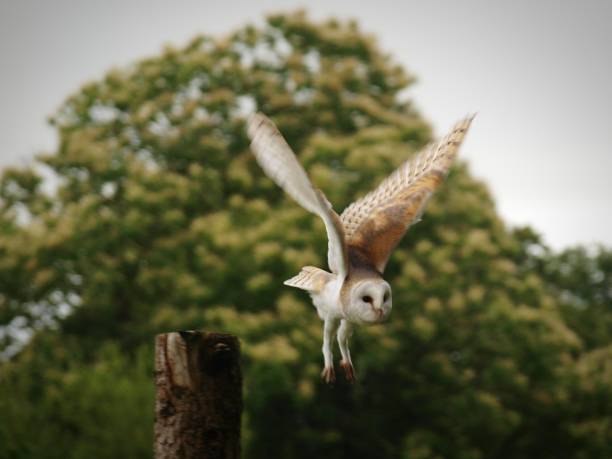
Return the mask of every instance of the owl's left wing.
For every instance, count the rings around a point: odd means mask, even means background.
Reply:
[[[404,163],[375,189],[346,208],[341,215],[341,221],[344,226],[348,250],[351,254],[355,252],[382,273],[390,255],[405,233],[410,225],[418,220],[429,198],[445,177],[457,153],[459,147],[474,116],[469,116],[456,124],[449,134],[437,142],[430,144],[413,159]]]
[[[347,253],[343,228],[338,216],[322,192],[314,188],[302,166],[301,166],[293,152],[272,121],[259,112],[250,117],[247,124],[247,133],[251,141],[251,148],[259,164],[268,176],[298,203],[307,210],[321,217],[324,221],[328,238],[328,263],[331,270],[343,278],[347,276],[348,268]]]

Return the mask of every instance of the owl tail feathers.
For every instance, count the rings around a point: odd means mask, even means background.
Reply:
[[[311,266],[304,266],[300,273],[284,282],[285,285],[302,289],[311,292],[320,292],[329,281],[333,279],[334,275],[322,269]]]

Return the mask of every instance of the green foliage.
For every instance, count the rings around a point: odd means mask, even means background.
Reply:
[[[154,402],[151,380],[153,355],[151,349],[143,347],[128,357],[110,342],[102,345],[96,353],[95,361],[91,361],[81,352],[79,340],[54,333],[40,334],[20,356],[19,362],[5,364],[2,369],[0,408],[2,419],[0,423],[0,457],[13,458],[19,457],[70,458],[85,458],[150,457],[151,427],[153,420],[152,406]]]
[[[579,335],[589,349],[608,346],[612,335],[612,251],[601,247],[597,248],[590,253],[585,248],[577,247],[566,250],[558,255],[548,256],[543,266],[543,275],[547,278],[561,300],[561,310],[568,323]]]
[[[529,229],[510,232],[496,214],[489,191],[460,164],[430,204],[422,222],[412,228],[390,261],[387,276],[394,290],[393,320],[384,326],[358,329],[353,343],[359,383],[330,388],[319,382],[321,325],[306,295],[281,285],[307,263],[324,267],[326,241],[322,223],[288,200],[254,163],[244,131],[245,114],[257,107],[275,120],[316,183],[340,211],[432,138],[429,126],[400,94],[413,80],[352,23],[314,23],[301,13],[271,16],[262,28],[248,26],[223,39],[199,36],[182,49],[171,49],[88,84],[68,99],[53,119],[61,140],[56,152],[38,160],[56,176],[57,190],[47,194],[37,169],[6,169],[0,181],[0,321],[11,325],[0,330],[6,353],[13,352],[23,332],[37,331],[27,348],[0,367],[0,457],[151,457],[153,401],[152,360],[153,335],[164,331],[194,328],[232,332],[242,339],[246,402],[244,438],[245,457],[461,458],[600,457],[610,456],[612,381],[609,328],[596,328],[610,323],[609,253],[597,257],[549,254]],[[576,304],[582,313],[569,313]]]

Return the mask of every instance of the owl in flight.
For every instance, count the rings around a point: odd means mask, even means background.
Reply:
[[[322,192],[314,187],[293,152],[271,120],[258,112],[248,119],[247,132],[251,142],[251,148],[259,164],[269,177],[305,209],[319,216],[324,222],[328,238],[328,264],[331,272],[312,266],[304,266],[299,274],[283,283],[309,292],[320,317],[324,322],[323,333],[323,347],[324,367],[321,376],[328,383],[335,381],[332,350],[333,339],[336,334],[341,356],[340,365],[351,383],[355,377],[348,344],[354,324],[379,324],[388,318],[392,308],[391,286],[382,278],[385,266],[392,252],[411,224],[418,221],[427,201],[446,176],[474,116],[469,116],[456,124],[448,135],[424,148],[414,159],[405,162],[376,188],[350,205],[338,216]]]

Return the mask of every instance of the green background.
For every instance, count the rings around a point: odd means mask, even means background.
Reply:
[[[466,164],[460,161],[390,260],[386,275],[394,290],[394,309],[388,325],[357,329],[351,345],[359,382],[351,386],[340,380],[333,388],[321,383],[321,323],[305,293],[281,285],[304,265],[325,266],[326,240],[322,223],[283,195],[254,162],[244,131],[245,114],[254,107],[272,117],[314,180],[339,212],[431,140],[431,127],[401,93],[414,79],[353,22],[313,22],[302,13],[271,16],[262,28],[247,26],[223,38],[196,37],[182,49],[166,48],[161,54],[113,71],[71,95],[51,120],[60,136],[56,152],[40,156],[33,167],[4,169],[0,182],[0,319],[5,362],[0,364],[0,458],[128,458],[152,457],[153,389],[153,338],[156,333],[187,328],[231,332],[242,340],[245,403],[243,441],[244,458],[513,458],[612,457],[612,251],[603,247],[552,252],[531,228],[510,228],[500,219],[486,185],[472,177]],[[471,135],[477,135],[477,117]]]

